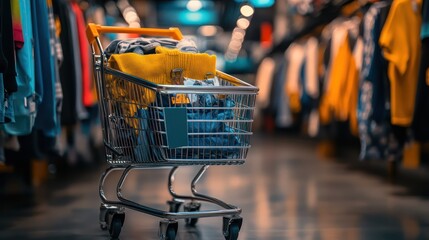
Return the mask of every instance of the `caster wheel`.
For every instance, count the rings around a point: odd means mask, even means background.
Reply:
[[[187,212],[196,212],[200,210],[201,204],[202,203],[196,202],[190,202],[184,206],[184,211]],[[191,226],[191,227],[195,226],[198,221],[198,218],[186,218],[185,221],[187,226]]]
[[[99,218],[100,228],[103,230],[107,230],[108,226],[107,221],[107,216],[109,209],[110,208],[106,205],[102,203],[101,203],[100,207]]]
[[[167,201],[167,203],[169,206],[169,212],[179,212],[179,210],[183,202],[179,201],[172,199],[174,200]]]
[[[162,240],[175,240],[176,238],[178,226],[178,222],[177,221],[173,221],[165,220],[160,222],[159,234],[159,238]]]
[[[122,226],[123,226],[125,215],[124,213],[113,213],[112,215],[111,213],[111,218],[109,228],[109,233],[112,239],[116,239],[118,238],[121,231]]]
[[[164,239],[169,240],[174,240],[176,239],[176,235],[177,231],[176,233],[177,230],[172,227],[169,227],[167,230],[166,234],[166,238]]]
[[[232,226],[231,224],[229,228],[228,229],[228,236],[225,236],[225,239],[228,240],[237,240],[238,238],[239,233],[240,229],[238,225],[234,224]]]
[[[239,235],[239,231],[240,231],[242,225],[242,221],[243,221],[241,217],[224,217],[223,220],[223,233],[226,240],[237,240]]]
[[[101,230],[104,230],[102,231],[107,230],[107,225],[104,221],[104,223],[100,223],[100,226]]]

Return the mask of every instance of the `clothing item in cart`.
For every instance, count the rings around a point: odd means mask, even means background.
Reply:
[[[170,49],[163,47],[156,47],[156,54],[143,55],[132,53],[112,54],[108,62],[109,66],[124,73],[158,84],[178,84],[171,79],[172,70],[181,68],[183,77],[188,77],[192,79],[205,79],[208,73],[216,73],[216,56],[203,53],[185,53],[175,49]],[[121,108],[123,113],[127,113],[128,116],[134,116],[137,110],[136,104],[147,107],[155,101],[156,94],[153,90],[140,86],[134,85],[129,82],[111,75],[106,75],[106,80],[109,98],[120,100],[126,102]],[[129,125],[133,126],[137,124],[133,119],[127,119]],[[201,65],[202,62],[206,64]],[[129,122],[134,121],[134,123]]]
[[[131,53],[135,53],[143,55],[150,54],[155,54],[156,47],[160,46],[173,49],[177,49],[182,52],[199,53],[195,43],[189,39],[184,39],[180,41],[168,38],[135,38],[137,39],[121,40],[116,40],[112,41],[105,51],[107,58],[109,58],[112,54]]]
[[[138,109],[136,116],[139,120],[137,138],[134,147],[134,155],[136,159],[154,159],[158,160],[162,159],[166,156],[171,159],[180,158],[197,159],[234,158],[239,155],[239,148],[224,148],[229,147],[240,146],[240,138],[235,134],[235,130],[224,122],[234,118],[233,108],[235,107],[235,102],[228,98],[224,99],[216,99],[213,94],[200,94],[197,101],[193,105],[189,104],[185,106],[200,106],[195,109],[187,109],[186,113],[187,123],[187,133],[197,135],[188,135],[186,144],[180,148],[174,148],[174,152],[170,152],[166,148],[169,136],[163,123],[166,122],[164,111],[156,108]],[[206,147],[203,152],[193,148],[197,146],[200,147]],[[211,107],[217,107],[220,109],[208,109]],[[164,120],[161,125],[158,120]]]
[[[218,86],[220,85],[218,80],[217,77],[213,77],[215,78],[208,79],[203,81],[186,78],[184,80],[184,85],[187,86]],[[195,104],[194,103],[198,104],[198,101],[201,100],[201,99],[198,94],[187,94],[187,96],[191,104]]]
[[[139,109],[136,114],[136,116],[139,120],[139,124],[138,128],[139,130],[136,137],[136,143],[134,147],[134,156],[136,161],[139,162],[147,161],[151,159],[155,161],[160,161],[164,158],[161,149],[159,145],[155,145],[155,136],[153,132],[153,126],[151,130],[149,123],[149,117],[148,110],[144,109]]]

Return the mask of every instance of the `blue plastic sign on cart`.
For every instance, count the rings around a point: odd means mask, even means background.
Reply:
[[[186,146],[188,145],[188,134],[187,117],[187,113],[186,108],[172,108],[164,108],[165,118],[165,122],[167,139],[167,143],[170,148],[174,148]]]

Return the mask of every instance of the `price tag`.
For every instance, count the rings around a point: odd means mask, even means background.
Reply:
[[[185,95],[187,94],[177,94],[177,95],[171,98],[172,103],[175,104],[189,104],[190,102],[189,98]]]

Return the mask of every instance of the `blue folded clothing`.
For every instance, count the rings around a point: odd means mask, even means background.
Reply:
[[[166,131],[164,124],[159,124],[159,120],[164,120],[164,110],[149,107],[148,109],[138,109],[136,117],[140,119],[140,130],[138,135],[135,153],[136,157],[144,159],[154,159],[158,160],[165,159],[166,154],[170,154],[174,153],[174,156],[166,156],[169,158],[188,158],[197,159],[208,158],[212,159],[221,158],[237,158],[240,148],[226,148],[224,147],[241,146],[240,139],[235,133],[234,135],[235,130],[226,124],[224,120],[229,120],[234,118],[234,113],[232,109],[235,105],[234,101],[228,98],[222,99],[218,99],[212,94],[198,94],[198,103],[194,103],[193,107],[198,106],[198,109],[193,109],[187,108],[186,114],[187,120],[187,124],[188,140],[186,145],[180,148],[174,149],[177,151],[162,151],[163,147],[167,145],[167,135],[163,133]],[[218,107],[220,108],[208,109],[205,107]],[[189,104],[184,106],[191,106]]]

